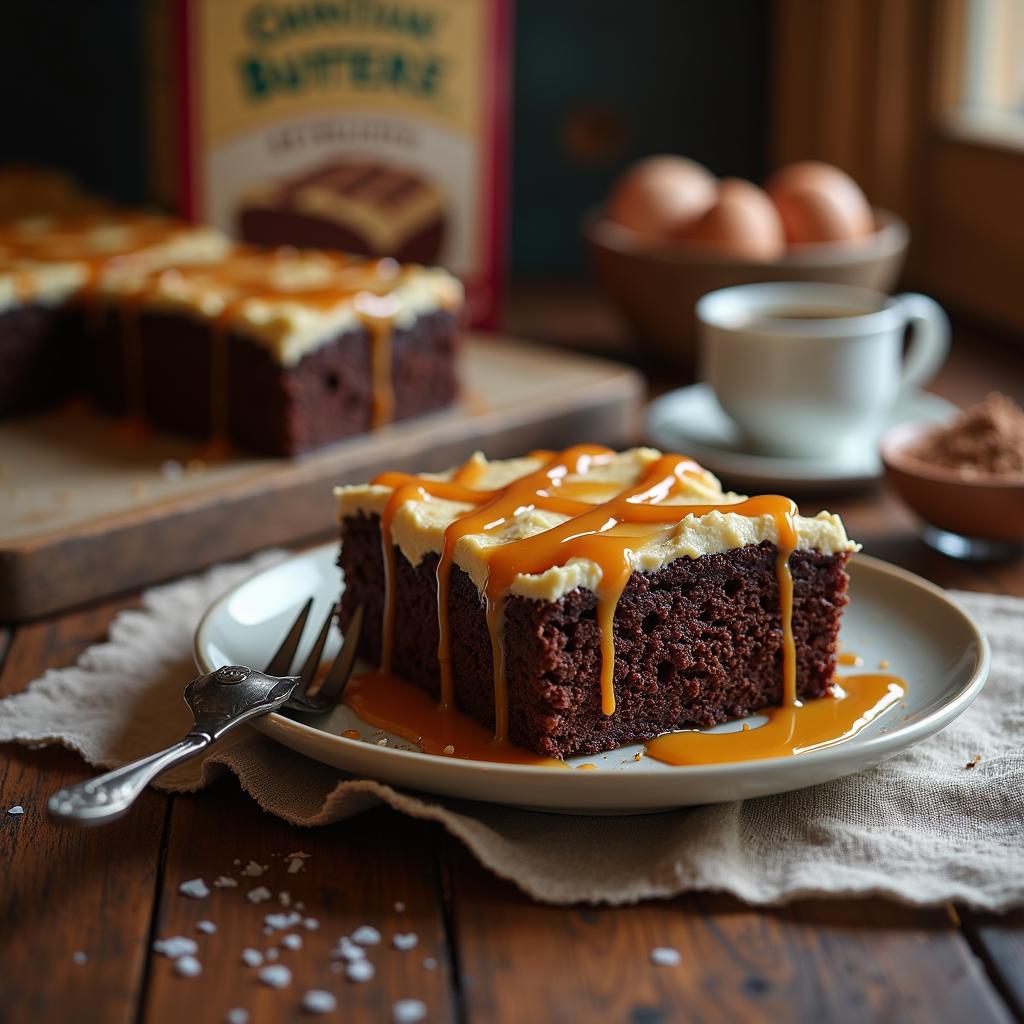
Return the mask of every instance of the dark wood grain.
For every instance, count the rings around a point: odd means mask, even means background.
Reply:
[[[3,979],[0,1018],[11,1023],[86,1019],[112,1023],[134,1021],[146,958],[146,942],[152,911],[156,874],[165,820],[166,798],[152,791],[143,795],[130,817],[100,830],[73,829],[51,823],[45,812],[46,799],[57,788],[81,780],[89,771],[77,756],[55,749],[34,750],[8,745],[0,757],[0,974]],[[67,617],[23,627],[13,637],[0,678],[0,697],[16,692],[47,668],[71,663],[81,650],[104,637],[109,621],[124,601]],[[22,804],[26,813],[17,817],[5,813],[14,804]],[[87,962],[78,965],[73,958],[76,951],[85,955]]]
[[[494,1022],[594,1020],[657,1024],[679,1021],[834,1021],[1007,1021],[1011,1018],[965,941],[945,912],[913,910],[876,900],[800,903],[783,910],[754,910],[729,897],[704,895],[622,908],[553,908],[532,903],[510,885],[494,881],[460,849],[450,848],[449,883],[468,1021]],[[657,946],[674,947],[683,957],[677,967],[654,966],[649,955]],[[516,979],[547,979],[547,984],[519,984]]]
[[[339,1011],[327,1019],[374,1022],[390,1020],[394,1001],[407,997],[426,1002],[431,1022],[452,1019],[453,1008],[447,939],[435,885],[434,829],[381,808],[327,828],[297,829],[263,812],[228,779],[200,796],[175,799],[156,922],[156,936],[188,935],[199,943],[203,975],[187,980],[176,975],[171,960],[157,956],[152,962],[142,1018],[150,1024],[179,1024],[184,1003],[196,1008],[194,1021],[222,1021],[228,1008],[249,1009],[252,1022],[309,1019],[299,1008],[308,989],[324,989],[336,995]],[[341,937],[368,923],[382,932],[382,944],[367,951],[377,971],[372,981],[357,984],[331,969],[329,954]],[[280,950],[277,962],[292,970],[291,986],[278,991],[258,982],[258,970],[243,965],[239,956],[245,947]],[[305,905],[302,913],[317,919],[316,931],[296,926],[269,936],[262,934],[265,914],[283,911],[278,895],[283,890]],[[182,881],[202,877],[212,889],[209,897],[196,901],[177,891]],[[420,944],[409,952],[392,948],[392,937],[397,933],[416,932]],[[286,854],[296,851],[310,853],[302,872],[288,875]],[[275,894],[273,900],[253,905],[245,894],[263,884]],[[302,950],[291,951],[281,946],[281,937],[289,932],[302,936]],[[216,889],[212,883],[221,873],[239,879],[239,888]],[[269,867],[259,878],[239,874],[250,860]],[[212,920],[219,930],[212,936],[198,933],[196,921]],[[428,957],[437,964],[432,970],[423,966]]]
[[[1024,1021],[1024,908],[1004,915],[978,913],[961,908],[959,914],[965,933],[973,948],[984,964],[995,986],[1019,1020]]]

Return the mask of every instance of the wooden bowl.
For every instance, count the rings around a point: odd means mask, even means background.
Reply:
[[[894,286],[903,264],[909,240],[908,226],[895,214],[875,208],[877,233],[857,243],[825,243],[792,248],[781,261],[768,263],[737,260],[715,255],[698,243],[654,241],[604,218],[602,209],[591,210],[584,218],[583,231],[601,288],[635,330],[642,343],[661,356],[691,366],[696,357],[694,305],[699,298],[710,291],[734,285],[780,281],[816,281],[888,291]]]
[[[950,554],[962,553],[952,549],[963,546],[963,554],[970,558],[969,541],[990,542],[976,545],[978,557],[985,557],[986,547],[994,554],[1010,554],[1024,550],[1024,474],[1001,474],[964,476],[962,472],[924,462],[910,453],[927,435],[937,429],[934,423],[904,423],[893,427],[881,437],[880,448],[887,481],[903,500],[929,526],[965,540],[967,545],[934,543],[935,537],[926,531],[926,540]]]

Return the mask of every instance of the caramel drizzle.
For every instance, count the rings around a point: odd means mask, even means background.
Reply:
[[[454,697],[448,612],[451,571],[459,541],[470,535],[485,535],[502,527],[521,510],[538,509],[567,516],[566,521],[531,536],[480,550],[487,571],[483,592],[494,666],[495,738],[500,743],[508,738],[508,699],[504,665],[504,611],[506,596],[518,575],[536,575],[579,558],[593,562],[602,570],[595,592],[598,600],[597,620],[601,635],[601,701],[604,715],[614,714],[614,618],[620,597],[633,572],[632,552],[671,532],[686,515],[703,516],[715,510],[753,517],[772,516],[778,536],[777,568],[783,636],[783,697],[788,706],[796,703],[796,658],[791,626],[792,580],[787,559],[797,544],[794,502],[782,496],[765,495],[725,504],[663,504],[684,489],[687,475],[701,475],[701,467],[688,457],[667,454],[651,462],[635,485],[608,496],[609,485],[599,481],[567,480],[569,476],[586,477],[592,467],[607,463],[615,453],[599,446],[579,445],[559,453],[535,452],[531,457],[543,460],[541,467],[497,490],[483,491],[472,487],[485,465],[470,460],[446,482],[400,473],[384,473],[373,483],[393,489],[380,518],[385,574],[385,611],[382,624],[382,672],[391,671],[394,638],[395,562],[392,528],[397,511],[408,501],[427,501],[438,498],[473,506],[446,527],[437,569],[437,585],[441,708],[453,707]]]

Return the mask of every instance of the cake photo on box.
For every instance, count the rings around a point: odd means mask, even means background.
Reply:
[[[234,247],[215,263],[108,277],[102,285],[106,329],[96,333],[90,362],[95,374],[94,390],[103,407],[173,431],[266,454],[293,455],[330,442],[449,405],[456,398],[456,339],[463,289],[458,281],[444,270],[310,250]]]
[[[680,729],[715,725],[776,704],[796,705],[832,692],[840,617],[847,600],[847,560],[860,546],[848,539],[839,517],[823,512],[810,519],[799,515],[793,502],[776,494],[749,498],[723,491],[716,478],[690,459],[643,448],[618,453],[586,444],[561,452],[536,452],[519,459],[489,462],[479,453],[457,469],[437,475],[383,474],[370,484],[337,488],[344,586],[340,617],[343,630],[358,605],[366,612],[359,648],[364,658],[494,731],[495,738],[555,759],[604,751]]]
[[[291,245],[329,249],[370,256],[390,256],[403,262],[434,263],[439,259],[445,235],[446,204],[444,195],[436,185],[413,172],[375,160],[345,157],[293,178],[252,189],[241,198],[238,209],[238,233],[244,241],[264,245]]]

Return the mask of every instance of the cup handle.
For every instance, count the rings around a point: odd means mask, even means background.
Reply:
[[[910,342],[904,359],[900,390],[905,392],[924,385],[932,378],[944,362],[949,351],[951,330],[949,320],[941,306],[929,297],[916,293],[901,293],[893,298],[904,310],[911,328]]]

